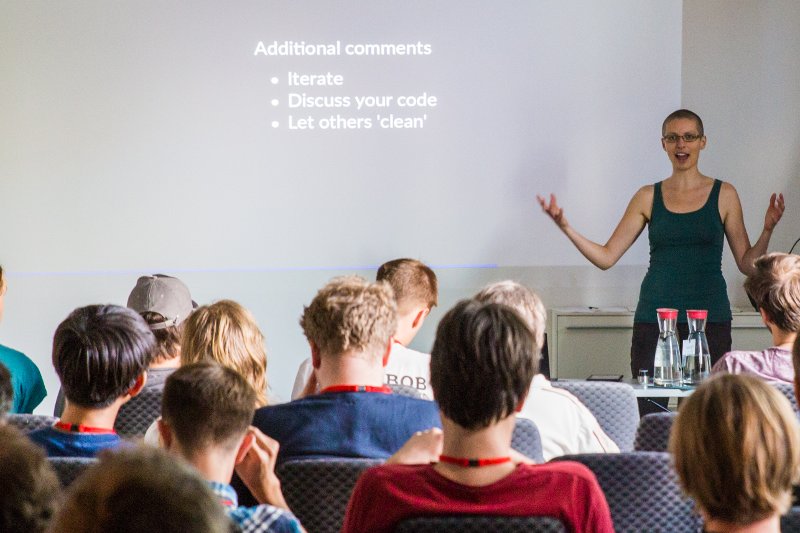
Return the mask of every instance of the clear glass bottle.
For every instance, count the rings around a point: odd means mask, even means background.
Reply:
[[[676,325],[678,310],[660,307],[657,311],[659,328],[660,332],[655,354],[653,383],[657,386],[679,386],[682,382],[682,361],[676,334]]]
[[[711,365],[709,348],[707,338],[704,330],[707,318],[707,310],[687,310],[687,315],[689,331],[689,336],[683,343],[683,384],[694,386],[699,384],[710,375]]]

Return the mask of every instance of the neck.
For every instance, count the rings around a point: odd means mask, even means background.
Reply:
[[[699,178],[705,178],[705,176],[699,172],[697,166],[685,169],[674,169],[670,178],[676,187],[687,187],[693,185]]]
[[[773,341],[773,345],[780,348],[791,351],[796,338],[797,338],[797,332],[788,332],[773,326],[769,329],[771,329]]]
[[[180,367],[180,354],[178,356],[156,362],[152,364],[148,367],[152,369],[169,368],[176,368]]]
[[[745,525],[731,523],[715,519],[706,519],[704,529],[707,533],[780,533],[780,522],[778,514],[765,519]]]
[[[442,455],[470,459],[484,459],[510,456],[512,452],[510,444],[516,418],[514,414],[485,428],[474,430],[469,430],[448,419],[442,412],[441,416],[443,432],[443,448]],[[439,462],[435,466],[436,471],[445,477],[461,484],[473,486],[481,486],[491,484],[509,475],[516,467],[514,463],[510,462],[476,468],[466,467]]]
[[[65,423],[112,430],[121,405],[125,402],[119,397],[115,402],[108,406],[103,408],[88,408],[79,406],[72,404],[69,400],[65,400],[65,406],[60,420]]]
[[[331,355],[321,354],[320,359],[320,366],[316,370],[320,390],[337,385],[363,385],[379,387],[383,385],[384,373],[380,356],[359,352],[349,352],[338,355]]]
[[[398,313],[397,326],[393,339],[404,346],[408,346],[416,335],[419,328],[414,328],[414,321],[416,318],[418,312],[415,310],[404,314]]]
[[[190,453],[185,450],[181,447],[177,445],[175,452],[185,459],[199,471],[204,480],[226,484],[230,484],[236,461],[236,447],[232,450],[227,450],[221,447],[210,447],[198,452]]]

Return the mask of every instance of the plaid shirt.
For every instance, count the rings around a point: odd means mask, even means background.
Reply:
[[[229,485],[211,481],[209,483],[212,490],[218,497],[225,508],[228,515],[242,533],[298,533],[302,531],[298,520],[288,511],[270,505],[264,504],[253,507],[239,507],[237,495],[233,488]]]

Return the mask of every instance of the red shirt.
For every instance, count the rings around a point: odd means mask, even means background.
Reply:
[[[391,532],[402,519],[425,515],[477,514],[511,516],[549,516],[560,519],[571,532],[614,533],[609,507],[594,474],[582,464],[567,461],[537,465],[520,465],[508,476],[487,486],[477,487],[461,485],[438,474],[431,465],[389,465],[373,467],[362,474],[349,501],[342,533]]]

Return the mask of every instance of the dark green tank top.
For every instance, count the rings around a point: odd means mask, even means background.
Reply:
[[[639,299],[634,319],[635,322],[657,322],[656,309],[662,307],[679,309],[678,322],[686,322],[686,309],[707,309],[709,322],[726,322],[732,320],[726,285],[721,269],[721,261],[724,237],[724,227],[720,217],[718,204],[721,181],[715,180],[710,194],[704,206],[697,211],[679,214],[668,211],[664,205],[661,189],[661,182],[655,184],[651,218],[648,225],[650,252],[650,264],[646,275],[641,285]]]

